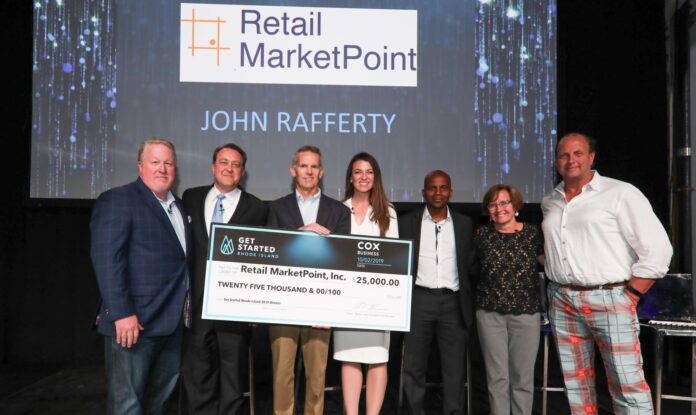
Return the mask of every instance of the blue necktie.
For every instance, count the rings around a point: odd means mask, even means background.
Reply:
[[[223,223],[223,216],[224,208],[222,202],[222,201],[226,196],[223,194],[219,194],[216,199],[215,207],[212,218],[212,222]]]

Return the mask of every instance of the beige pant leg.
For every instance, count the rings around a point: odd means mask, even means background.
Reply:
[[[304,410],[304,415],[322,415],[324,410],[324,397],[325,375],[327,364],[328,353],[331,330],[314,329],[310,327],[301,327],[301,336],[302,350],[305,368],[306,378],[306,392]]]
[[[295,377],[294,370],[298,341],[300,337],[300,326],[293,326],[273,325],[269,327],[269,338],[271,343],[273,374],[273,406],[275,415],[292,415],[294,408],[294,383]]]

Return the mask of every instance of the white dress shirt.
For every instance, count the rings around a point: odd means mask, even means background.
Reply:
[[[304,225],[308,225],[316,222],[317,218],[320,201],[321,193],[321,189],[318,189],[318,192],[305,200],[297,190],[295,192],[298,205],[303,221]]]
[[[437,222],[433,219],[426,207],[422,218],[416,285],[428,288],[446,288],[455,291],[459,291],[458,273],[454,229],[450,213],[448,208],[446,219]]]
[[[352,199],[348,199],[343,202],[351,211],[351,234],[356,235],[380,236],[380,232],[379,225],[370,219],[373,209],[371,205],[369,206],[362,223],[358,223],[352,207]],[[397,216],[395,211],[393,208],[389,207],[390,220],[388,228],[384,237],[393,238],[398,238],[398,233]]]
[[[217,197],[220,194],[224,194],[226,198],[222,199],[223,211],[223,223],[228,223],[237,208],[241,194],[241,190],[236,187],[232,191],[225,193],[220,192],[213,184],[205,199],[204,210],[205,214],[206,228],[208,233],[210,232],[210,228],[214,211],[216,207]]]
[[[157,197],[157,199],[162,207],[165,211],[173,227],[184,252],[186,254],[185,227],[183,220],[182,212],[180,212],[175,202],[175,198],[170,190],[167,195],[167,200],[163,201]]]
[[[671,260],[672,248],[666,232],[654,213],[648,200],[639,190],[630,184],[617,180],[600,176],[598,172],[594,171],[592,180],[582,188],[582,192],[569,202],[565,201],[564,182],[560,183],[542,202],[543,221],[542,226],[545,239],[545,272],[551,280],[561,284],[592,285],[608,284],[627,280],[632,276],[655,279],[663,277]]]

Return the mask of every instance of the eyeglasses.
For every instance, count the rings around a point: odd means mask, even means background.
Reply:
[[[493,210],[497,208],[500,209],[504,208],[509,205],[511,204],[511,200],[504,200],[496,203],[494,202],[488,204],[487,207],[488,210]]]

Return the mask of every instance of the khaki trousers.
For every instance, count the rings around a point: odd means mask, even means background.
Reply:
[[[292,415],[294,410],[295,373],[294,372],[298,343],[301,344],[304,363],[306,382],[306,391],[304,409],[304,414],[322,415],[324,408],[324,396],[325,374],[327,363],[330,334],[330,330],[314,329],[310,327],[274,325],[269,327],[269,336],[271,343],[273,370],[273,403],[275,415]]]

